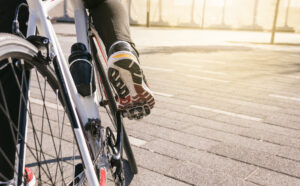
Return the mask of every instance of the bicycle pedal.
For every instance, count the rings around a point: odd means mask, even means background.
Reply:
[[[146,116],[150,114],[151,110],[150,111],[150,106],[147,104],[143,104],[145,105],[139,105],[129,108],[124,109],[122,113],[123,117],[127,117],[128,119],[133,120],[131,119],[139,120]]]

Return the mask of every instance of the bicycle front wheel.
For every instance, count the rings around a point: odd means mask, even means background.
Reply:
[[[65,106],[60,101],[62,96],[59,90],[59,85],[51,65],[36,59],[38,50],[35,46],[23,39],[13,35],[0,33],[0,38],[0,166],[0,182],[9,183],[13,185],[24,185],[28,179],[28,175],[24,175],[24,167],[29,167],[34,174],[36,185],[70,185],[75,185],[79,181],[74,179],[75,168],[82,163],[82,161],[73,131],[68,119]]]

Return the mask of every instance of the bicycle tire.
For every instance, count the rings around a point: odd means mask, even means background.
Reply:
[[[90,46],[92,55],[94,60],[95,66],[97,70],[99,75],[107,97],[109,107],[109,111],[106,111],[113,117],[112,121],[111,121],[116,131],[118,125],[122,125],[123,133],[123,145],[128,161],[131,170],[133,174],[137,174],[138,170],[135,158],[130,144],[129,139],[124,126],[123,123],[122,118],[121,120],[118,124],[117,118],[117,114],[121,114],[118,111],[116,104],[116,100],[114,95],[113,90],[107,79],[107,74],[105,68],[106,63],[103,58],[102,60],[101,60],[99,55],[100,53],[104,59],[105,57],[105,52],[103,51],[102,42],[95,29],[91,28],[93,34],[90,39]],[[92,37],[96,37],[96,42],[92,41]],[[121,118],[123,117],[121,115],[120,118]],[[99,50],[97,48],[98,46]]]
[[[26,148],[26,159],[21,153],[17,151],[15,158],[8,156],[10,150],[5,149],[0,146],[0,160],[1,167],[7,166],[14,174],[19,174],[18,179],[11,180],[10,175],[0,168],[0,181],[5,182],[13,181],[13,185],[24,185],[23,168],[18,173],[18,169],[13,166],[20,166],[19,162],[24,159],[26,167],[30,167],[33,171],[36,179],[37,185],[67,185],[74,180],[75,164],[83,163],[80,154],[72,128],[68,123],[68,115],[66,112],[66,106],[60,101],[62,97],[56,76],[51,65],[39,60],[37,56],[38,50],[33,44],[21,38],[11,34],[0,33],[0,114],[5,117],[8,124],[7,131],[11,133],[11,140],[16,148],[18,141],[24,141]],[[15,88],[20,92],[19,101],[25,107],[22,107],[27,114],[27,132],[25,137],[21,135],[20,129],[23,124],[19,124],[21,119],[12,118],[14,115],[10,105],[11,102],[7,98],[8,94],[3,86],[9,84],[3,81],[8,77],[16,82],[8,82],[11,84],[15,84]],[[30,84],[28,84],[29,80],[27,74],[30,74]],[[27,93],[30,87],[30,97]],[[14,147],[13,151],[17,150]]]

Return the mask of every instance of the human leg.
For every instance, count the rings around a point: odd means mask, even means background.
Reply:
[[[126,10],[125,9],[122,4],[119,0],[102,0],[98,5],[94,7],[89,9],[91,16],[92,16],[94,25],[105,45],[107,53],[108,53],[110,48],[113,44],[114,43],[118,41],[125,41],[133,45],[130,35],[129,21]]]
[[[95,27],[103,41],[109,58],[108,61],[109,69],[108,73],[109,79],[119,96],[119,109],[125,110],[129,111],[128,115],[132,115],[128,118],[140,119],[144,116],[149,114],[155,103],[153,95],[148,85],[145,80],[145,77],[140,67],[137,50],[135,48],[130,36],[129,21],[127,13],[120,1],[116,0],[104,0],[103,2],[93,8],[90,9],[90,11]],[[134,109],[139,107],[141,109]]]

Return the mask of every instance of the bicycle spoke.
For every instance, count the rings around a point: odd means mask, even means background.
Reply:
[[[16,140],[13,130],[15,130],[17,132],[19,137],[23,140],[24,140],[24,137],[21,135],[16,127],[16,123],[15,125],[9,115],[7,106],[6,99],[4,96],[3,88],[1,81],[0,83],[1,95],[3,95],[2,97],[3,97],[2,99],[4,100],[4,104],[7,109],[5,110],[7,111],[3,111],[3,107],[1,106],[3,113],[6,113],[6,115],[9,121],[12,134],[14,143],[15,143],[15,147],[17,143],[16,144]],[[19,90],[21,94],[20,97],[21,97],[24,102],[25,100],[25,98],[23,94],[22,93],[20,83],[16,75],[16,70],[15,72],[14,66],[10,65],[12,70],[14,74],[14,78],[15,78],[18,85]],[[12,62],[12,59],[11,59],[8,61]],[[32,121],[32,117],[30,117],[31,122]],[[9,63],[11,64],[13,63]],[[26,105],[26,102],[25,103]],[[18,155],[19,157],[19,154]]]
[[[17,139],[15,133],[19,132],[17,130],[17,129],[12,128],[16,126],[16,124],[11,120],[7,103],[2,84],[1,80],[0,82],[0,92],[2,96],[3,103],[5,108],[4,109],[2,105],[0,105],[0,111],[1,109],[3,114],[4,112],[8,120],[9,124],[9,128],[14,146],[13,148],[16,148],[17,144]],[[0,150],[2,156],[6,161],[12,170],[14,167],[13,163],[5,153],[1,147]],[[2,174],[1,175],[3,176],[0,176],[6,180],[9,180]],[[17,153],[18,153],[17,149],[15,149]],[[17,154],[18,156],[16,157],[19,157],[19,154]],[[14,131],[15,130],[17,131]],[[15,161],[16,163],[16,160]]]
[[[0,48],[1,52],[0,75],[0,115],[4,120],[8,120],[7,125],[3,131],[12,138],[8,146],[15,146],[10,149],[16,148],[16,154],[13,150],[14,157],[2,146],[0,146],[0,156],[7,165],[8,170],[18,177],[16,181],[12,180],[11,173],[4,173],[0,166],[0,181],[6,180],[10,182],[14,185],[20,181],[24,181],[23,170],[24,166],[31,168],[36,179],[36,185],[65,185],[69,184],[78,185],[78,180],[81,185],[87,185],[87,177],[91,177],[95,178],[95,174],[90,175],[86,175],[85,168],[81,170],[80,165],[84,166],[81,154],[85,154],[90,153],[92,157],[88,161],[95,165],[104,147],[99,150],[97,146],[98,141],[84,141],[76,139],[77,134],[72,125],[69,125],[69,119],[73,119],[72,114],[67,113],[68,110],[74,110],[73,105],[66,104],[61,100],[67,100],[65,89],[60,89],[64,84],[64,80],[59,80],[53,69],[53,64],[49,65],[40,60],[39,56],[36,55],[36,48],[27,42],[13,35],[0,33]],[[94,148],[96,152],[80,152],[79,145],[83,145],[85,150],[90,150]],[[108,116],[113,123],[113,114]],[[105,97],[103,88],[100,96]],[[74,176],[76,171],[80,178]],[[7,76],[7,69],[9,69],[9,76]],[[12,85],[13,89],[6,89]],[[9,38],[8,43],[4,38]],[[106,107],[106,113],[110,109]],[[10,91],[15,93],[10,95]],[[75,167],[80,168],[75,171]],[[1,79],[3,77],[9,80]],[[96,154],[96,160],[93,158]],[[89,147],[86,149],[84,145]],[[21,163],[19,165],[14,163]],[[12,40],[18,40],[18,42]],[[93,179],[93,182],[97,181]]]
[[[59,143],[59,150],[58,155],[59,153],[62,157],[62,148],[61,150],[62,144],[62,138],[64,126],[65,112],[62,119],[62,124],[61,122],[62,127],[60,128],[59,116],[58,105],[58,97],[56,93],[57,98],[56,96],[57,108],[57,121],[59,132],[58,130],[60,142]],[[56,166],[56,167],[55,182],[57,178],[57,170],[58,166]]]
[[[31,103],[29,100],[29,114],[31,121],[31,125],[33,132],[34,139],[36,151],[36,159],[40,164],[40,162],[43,157],[43,160],[46,161],[46,158],[44,152],[43,154],[42,144],[38,137],[38,135],[35,127],[34,124],[32,116],[33,115],[31,109]],[[39,164],[39,172],[39,178],[41,178],[41,170],[43,170],[46,175],[47,175],[49,180],[53,183],[50,171],[48,164],[46,164],[46,167],[47,173],[44,168]],[[42,158],[39,159],[38,160],[39,153],[38,155],[38,150],[40,150],[40,155],[42,155]],[[37,71],[35,71],[36,73],[37,75]],[[29,147],[28,144],[27,147]],[[43,108],[45,108],[44,106]]]
[[[13,138],[14,145],[16,146],[17,143],[14,131],[12,127],[12,119],[10,117],[8,108],[5,95],[4,92],[1,80],[0,83],[0,89],[5,108],[3,108],[2,104],[1,107],[0,107],[3,112],[6,116],[8,120],[8,121],[10,124],[10,131]]]
[[[9,178],[8,178],[1,173],[0,174],[0,178],[4,180],[9,181]]]
[[[45,133],[41,132],[40,138],[41,140],[41,144],[43,144],[43,134]],[[45,107],[43,104],[43,107],[42,118],[44,118],[45,111]],[[41,130],[42,132],[44,128],[44,119],[42,119],[42,123]],[[41,159],[41,153],[40,151],[40,156],[39,156]],[[45,82],[46,84],[46,81]]]
[[[13,170],[14,166],[5,153],[2,148],[0,148],[0,152],[1,154],[9,164],[9,165]]]
[[[42,144],[41,140],[43,139],[39,140],[37,132],[35,128],[32,116],[33,115],[31,109],[31,103],[30,101],[28,102],[29,106],[29,111],[26,107],[27,112],[29,112],[30,123],[32,124],[31,126],[33,130],[33,134],[34,138],[35,149],[40,149],[40,155],[44,156],[39,158],[38,159],[39,155],[37,150],[36,152],[35,158],[39,163],[42,158],[43,158],[45,162],[46,158],[45,155],[43,152],[42,148]],[[43,170],[43,171],[51,182],[51,183],[55,183],[52,180],[52,179],[49,166],[46,163],[46,170],[41,166],[39,164],[39,177],[41,177],[41,170]],[[13,65],[12,64],[12,59],[8,61],[10,61],[11,67],[14,73],[14,76],[19,88],[21,95],[22,100],[25,102],[25,106],[26,104],[25,100],[25,96],[22,94],[20,82],[16,75],[16,72]],[[46,112],[48,124],[49,124],[50,127],[49,118],[47,112]],[[35,72],[38,78],[38,76],[37,71],[35,68]],[[43,107],[45,110],[46,111],[46,109],[45,104]],[[43,103],[45,103],[45,101],[43,98]],[[25,78],[25,82],[27,82],[27,78],[26,80]],[[40,86],[40,81],[39,83],[39,87]],[[38,88],[40,88],[41,91],[41,87]],[[44,132],[40,133],[43,134],[43,133]],[[28,144],[27,147],[29,147]],[[26,78],[26,76],[24,77]],[[42,95],[42,92],[41,93]]]
[[[52,129],[50,122],[48,113],[46,108],[45,101],[45,97],[44,97],[40,83],[40,80],[37,74],[36,75],[38,83],[42,98],[43,104],[43,108],[45,108],[45,112],[47,120],[47,122],[49,126],[50,132],[52,139],[52,141],[54,148],[57,159],[58,164],[59,164],[59,160],[58,156],[59,157],[57,152],[56,145],[54,139],[54,137]],[[36,71],[37,73],[37,70],[35,68]],[[61,171],[61,166],[60,169]],[[52,179],[51,180],[52,182]]]

